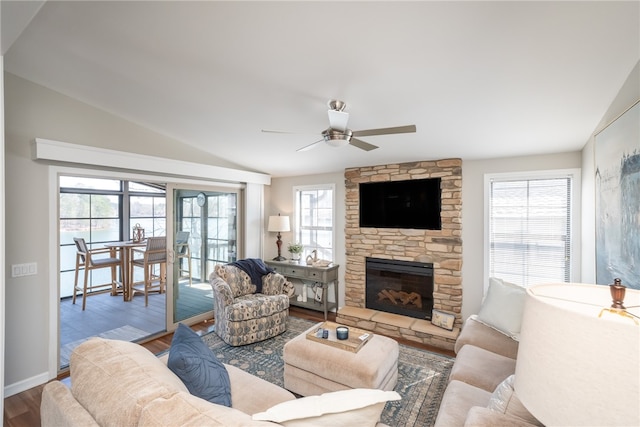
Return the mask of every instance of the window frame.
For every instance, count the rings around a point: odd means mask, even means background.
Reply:
[[[314,250],[318,250],[318,258],[327,259],[326,256],[321,254],[322,250],[330,252],[331,255],[330,260],[335,262],[336,238],[336,191],[335,184],[331,183],[320,184],[293,186],[293,217],[292,219],[293,241],[302,242],[302,228],[300,222],[301,214],[299,200],[299,192],[317,190],[331,190],[332,194],[331,199],[331,248],[326,248],[317,246],[313,246],[304,245],[303,259]],[[319,227],[311,227],[313,228],[320,229]]]
[[[581,225],[580,221],[581,203],[581,170],[577,168],[562,169],[493,173],[484,174],[484,292],[488,289],[490,273],[491,253],[490,219],[491,211],[491,184],[495,181],[533,180],[567,178],[571,178],[570,222],[569,226],[570,238],[569,282],[580,281],[581,263],[580,259],[581,251]]]

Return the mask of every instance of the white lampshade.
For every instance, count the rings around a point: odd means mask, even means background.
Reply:
[[[523,317],[515,377],[515,390],[522,403],[544,426],[640,426],[640,328],[637,317],[601,310],[612,306],[612,297],[608,285],[566,284],[548,284],[528,288]],[[624,303],[627,311],[636,315],[640,314],[640,291],[627,288]]]
[[[268,223],[268,232],[286,232],[290,231],[290,225],[288,216],[282,216],[279,215],[275,216],[270,216]]]

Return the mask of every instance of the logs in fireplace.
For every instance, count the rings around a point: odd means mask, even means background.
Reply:
[[[431,313],[433,306],[433,290],[434,286],[433,269],[434,264],[373,258],[366,258],[366,307],[371,309],[408,316],[421,319],[431,319]]]

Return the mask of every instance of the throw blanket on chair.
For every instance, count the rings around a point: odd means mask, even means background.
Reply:
[[[228,264],[237,267],[246,273],[250,277],[251,281],[257,288],[256,292],[261,294],[262,290],[262,276],[263,276],[276,271],[271,268],[265,265],[261,259],[250,258],[246,259],[240,260]]]

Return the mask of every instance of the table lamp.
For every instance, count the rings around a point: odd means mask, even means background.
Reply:
[[[268,223],[268,232],[277,232],[277,238],[276,242],[278,254],[277,257],[273,258],[274,261],[284,261],[287,259],[281,255],[281,249],[282,243],[281,236],[280,232],[286,232],[290,231],[290,225],[288,216],[282,216],[281,217],[279,213],[277,216],[270,216]]]
[[[621,302],[620,281],[612,285],[552,284],[533,286],[527,290],[515,376],[515,390],[523,405],[543,424],[549,426],[640,426],[640,326],[638,321],[640,313],[640,290],[626,288],[625,300]]]

